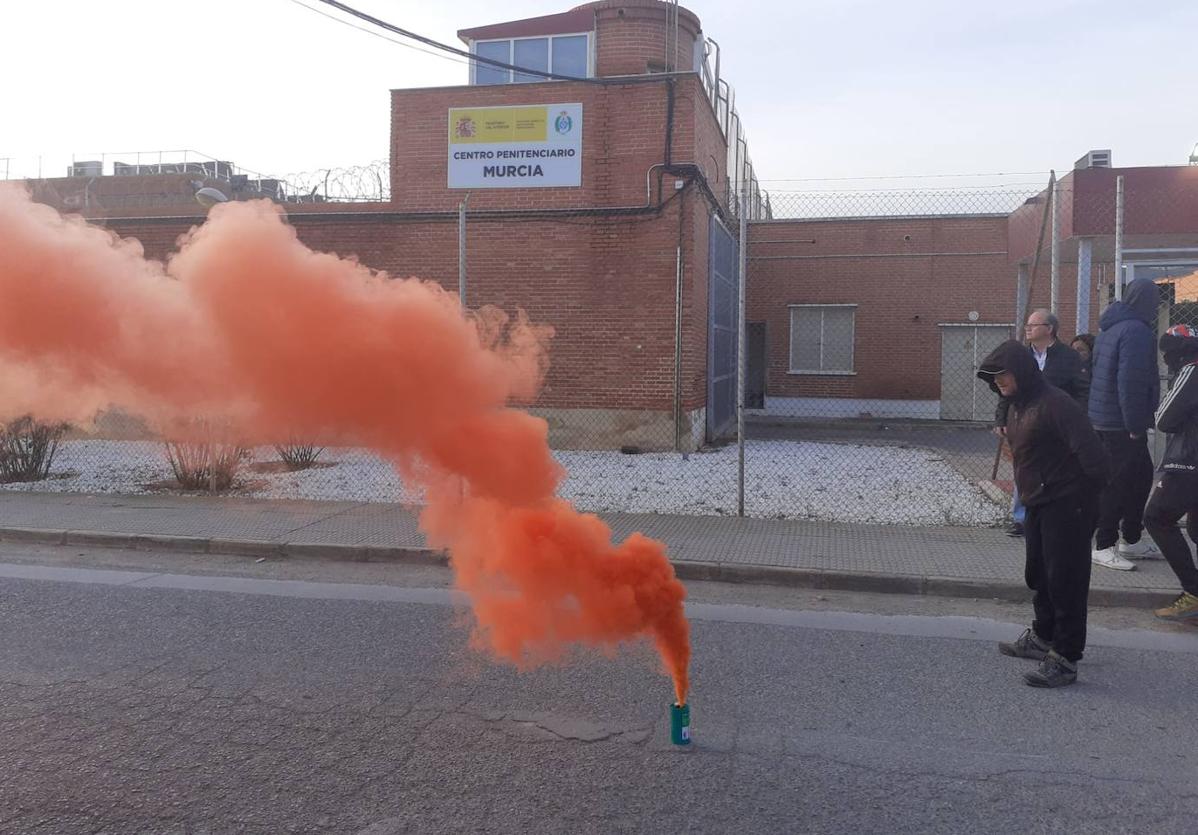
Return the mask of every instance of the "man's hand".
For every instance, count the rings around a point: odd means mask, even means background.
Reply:
[[[992,429],[993,434],[999,437],[1006,437],[1007,431],[1006,426],[997,426]]]
[[[1129,437],[1133,440],[1139,440],[1145,437],[1143,434],[1129,433]]]

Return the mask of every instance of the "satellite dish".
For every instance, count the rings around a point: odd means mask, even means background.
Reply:
[[[208,208],[219,203],[227,202],[227,196],[217,189],[212,187],[205,187],[198,190],[195,194],[196,199],[203,207]]]

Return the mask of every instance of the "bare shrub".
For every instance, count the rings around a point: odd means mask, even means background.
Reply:
[[[237,475],[242,462],[250,454],[244,445],[230,438],[220,425],[204,419],[197,419],[178,433],[175,439],[165,441],[168,460],[177,481],[182,488],[190,490],[227,491],[235,485]]]
[[[36,421],[27,416],[10,422],[0,429],[0,483],[28,482],[42,480],[47,477],[58,447],[59,440],[67,428],[67,424],[49,424]]]
[[[308,469],[314,466],[318,458],[324,452],[324,447],[319,447],[314,444],[292,440],[285,444],[274,447],[288,470],[292,472]]]

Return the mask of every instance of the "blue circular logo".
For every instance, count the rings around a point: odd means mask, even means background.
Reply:
[[[572,118],[563,110],[556,118],[554,124],[555,129],[558,134],[567,134],[572,130],[573,124]]]

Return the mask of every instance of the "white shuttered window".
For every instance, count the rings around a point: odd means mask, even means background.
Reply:
[[[838,304],[834,305],[791,305],[790,310],[790,372],[813,374],[853,374],[855,323],[856,305]]]

